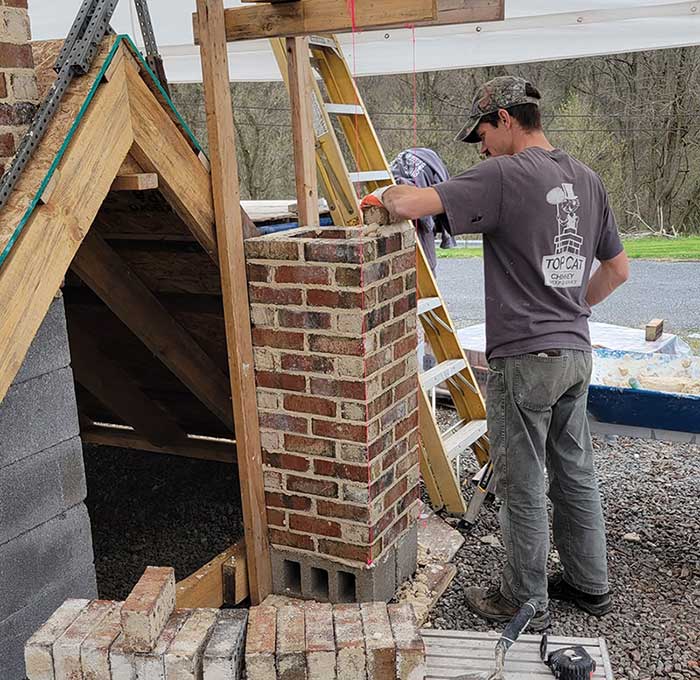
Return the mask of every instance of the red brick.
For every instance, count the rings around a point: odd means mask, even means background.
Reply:
[[[278,508],[283,508],[304,511],[309,511],[311,508],[311,499],[301,496],[296,496],[274,492],[266,492],[265,496],[266,500],[266,505]]]
[[[328,267],[308,266],[295,266],[288,265],[281,266],[277,269],[275,277],[276,282],[281,283],[315,284],[326,285],[330,285],[330,271]]]
[[[377,244],[378,256],[381,257],[395,252],[402,249],[402,241],[400,233],[395,233],[388,236],[378,238]]]
[[[305,258],[308,261],[315,261],[339,263],[359,263],[363,261],[363,252],[360,243],[337,242],[333,243],[319,241],[305,244],[304,248]]]
[[[366,671],[366,657],[364,635],[360,611],[358,605],[335,605],[333,609],[335,636],[337,652],[337,677],[341,680],[357,679],[362,680],[368,677]]]
[[[412,334],[400,340],[393,346],[393,352],[394,360],[396,360],[415,350],[416,348],[417,340],[416,335]]]
[[[0,134],[0,157],[10,157],[14,155],[15,151],[15,143],[14,136],[10,133]]]
[[[416,409],[401,421],[396,424],[395,429],[395,439],[398,440],[405,436],[411,430],[418,427],[418,411]]]
[[[385,603],[381,602],[361,603],[361,608],[367,659],[367,677],[372,678],[396,678],[395,670],[396,653],[392,631]]]
[[[387,281],[381,284],[379,287],[378,295],[380,300],[387,301],[392,299],[403,293],[403,277],[399,277]]]
[[[406,372],[406,362],[400,362],[385,371],[381,375],[381,380],[382,390],[386,390],[387,388],[403,378]]]
[[[399,320],[381,329],[380,334],[380,342],[383,347],[389,346],[390,345],[401,338],[405,335],[405,324],[404,320]]]
[[[345,503],[341,503],[324,500],[317,500],[317,511],[319,515],[361,522],[367,522],[369,519],[369,511],[367,506],[358,506]]]
[[[306,602],[304,606],[306,639],[307,662],[308,680],[330,680],[336,678],[336,653],[333,620],[333,609],[331,603]]]
[[[249,290],[250,302],[280,305],[302,305],[302,290],[295,288],[282,288],[269,286],[255,285],[250,285]]]
[[[385,548],[387,548],[394,543],[397,538],[408,528],[408,514],[404,514],[383,534],[383,544]]]
[[[393,442],[393,432],[390,431],[382,435],[368,446],[368,457],[370,461],[374,460],[378,456],[382,454]]]
[[[4,69],[9,68],[33,68],[34,64],[31,44],[25,44],[0,43],[0,64]]]
[[[335,455],[336,442],[323,438],[316,438],[299,435],[289,434],[285,434],[284,444],[286,450],[300,453],[304,453],[311,456],[320,456],[333,458]]]
[[[403,315],[416,308],[417,297],[415,291],[407,294],[396,302],[393,304],[393,316],[398,317]]]
[[[253,263],[249,263],[247,266],[247,273],[248,281],[269,283],[271,280],[271,275],[272,269],[266,265]]]
[[[272,347],[284,349],[304,350],[304,335],[301,333],[295,333],[287,331],[276,331],[267,329],[255,328],[252,330],[253,344],[257,346]]]
[[[422,678],[426,676],[425,661],[425,653],[424,644],[419,632],[419,625],[415,615],[415,611],[410,603],[402,604],[388,604],[387,609],[395,642],[396,656],[396,677],[403,678]]]
[[[361,381],[355,381],[339,380],[319,378],[311,378],[311,393],[315,395],[330,396],[349,399],[362,400],[366,399],[366,393],[367,387],[365,382]]]
[[[395,478],[393,469],[389,469],[380,476],[370,487],[370,498],[372,499],[376,498],[393,484]]]
[[[266,371],[256,371],[256,378],[257,386],[265,388],[286,390],[300,392],[304,391],[306,387],[306,379],[304,376]]]
[[[326,539],[319,539],[318,543],[319,551],[327,555],[366,563],[372,558],[372,546],[359,546],[343,542],[339,542]]]
[[[313,352],[319,352],[337,355],[358,356],[362,356],[364,352],[363,340],[359,338],[338,337],[314,335],[309,335],[309,350]]]
[[[383,348],[371,356],[367,357],[365,365],[366,367],[366,375],[369,376],[373,374],[378,370],[385,367],[393,361],[393,354],[391,348]]]
[[[383,431],[388,428],[393,426],[407,415],[407,405],[405,400],[400,402],[396,403],[386,412],[381,417],[381,430]]]
[[[400,478],[405,474],[419,462],[419,456],[417,447],[411,448],[409,447],[407,455],[399,460],[396,466],[395,472],[396,478]]]
[[[406,290],[416,289],[416,283],[417,275],[415,270],[413,270],[408,272],[405,276],[405,286]]]
[[[277,617],[277,677],[281,680],[306,680],[305,630],[304,611],[301,607],[289,605],[278,608]]]
[[[420,486],[417,484],[407,491],[407,493],[396,503],[396,512],[397,516],[405,512],[420,496]]]
[[[300,477],[292,475],[288,475],[287,480],[287,490],[300,493],[326,497],[338,498],[338,484],[330,480],[314,479],[306,477]]]
[[[370,331],[379,326],[387,322],[391,319],[391,304],[387,304],[383,306],[375,308],[368,312],[365,318],[365,330]]]
[[[332,290],[320,289],[310,289],[306,291],[307,305],[314,307],[329,307],[335,309],[359,309],[363,307],[364,295],[360,292],[353,292]]]
[[[364,442],[367,436],[367,431],[366,426],[313,419],[312,424],[312,432],[317,435],[322,436],[349,441]]]
[[[363,282],[363,270],[359,267],[340,267],[336,269],[335,276],[335,281],[338,286],[347,287],[360,287]]]
[[[269,525],[280,527],[285,527],[285,514],[283,511],[271,508],[266,509],[267,520]]]
[[[410,269],[415,268],[416,264],[416,254],[412,250],[406,253],[398,256],[392,260],[392,274],[396,274],[404,272]]]
[[[371,536],[378,536],[384,532],[392,523],[397,515],[394,507],[390,506],[389,507],[379,520],[371,527]]]
[[[407,450],[407,444],[405,439],[390,447],[383,455],[381,463],[382,463],[382,471],[386,470],[398,460],[404,456]]]
[[[323,459],[318,459],[314,461],[314,471],[316,475],[332,477],[336,479],[360,482],[368,482],[369,472],[367,466],[360,466],[343,463],[339,463],[333,460]]]
[[[331,317],[330,313],[320,312],[296,311],[285,309],[278,311],[278,320],[281,327],[301,328],[310,329],[322,329],[326,330],[331,328]]]
[[[299,531],[305,533],[341,538],[341,526],[336,522],[305,515],[290,514],[289,519],[289,525],[292,530]]]
[[[305,418],[300,418],[278,413],[260,413],[259,419],[261,428],[265,428],[297,433],[304,434],[308,433],[308,420]]]
[[[391,487],[386,493],[383,499],[383,503],[385,510],[391,506],[406,493],[408,486],[407,478],[404,477]]]
[[[370,420],[384,411],[393,403],[392,390],[389,389],[371,401],[368,408],[367,418]]]
[[[394,387],[394,400],[398,401],[412,392],[416,392],[418,388],[418,378],[416,373],[412,373],[407,379]]]
[[[247,259],[296,260],[300,260],[300,251],[298,243],[277,241],[270,239],[257,239],[249,239],[245,244],[245,253]]]
[[[7,88],[6,77],[4,73],[0,73],[0,99],[3,99],[7,97]]]
[[[284,395],[284,408],[288,411],[300,412],[329,417],[335,417],[337,410],[337,406],[336,402],[313,396],[291,395]]]
[[[2,4],[8,7],[22,8],[26,9],[28,8],[28,4],[27,0],[3,0]]]
[[[313,551],[314,549],[314,543],[311,537],[305,534],[291,533],[285,530],[271,528],[269,531],[269,538],[271,543],[278,545],[282,545],[304,550]]]
[[[293,354],[281,354],[281,365],[283,370],[296,371],[314,373],[323,373],[325,374],[334,372],[334,362],[333,358],[313,355]]]
[[[263,456],[265,464],[278,469],[292,470],[300,472],[308,471],[310,464],[310,460],[304,457],[287,454],[264,451]]]
[[[245,651],[245,661],[247,673],[250,678],[261,678],[276,677],[275,657],[276,651],[276,626],[277,612],[276,608],[269,606],[256,606],[250,608],[247,629]]]

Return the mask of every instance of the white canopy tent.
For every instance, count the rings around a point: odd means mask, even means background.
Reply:
[[[415,69],[422,71],[517,63],[693,45],[700,43],[700,0],[673,3],[666,0],[505,0],[505,20],[480,24],[418,28],[415,32]],[[191,17],[196,0],[148,0],[154,28],[169,80],[173,82],[201,82],[199,49],[193,45]],[[407,28],[355,34],[354,69],[358,76],[409,72],[414,68],[414,45],[412,31]],[[231,79],[238,81],[278,80],[280,76],[267,40],[257,40],[229,44]],[[82,0],[30,0],[29,7],[34,39],[40,40],[65,37]],[[111,25],[117,32],[129,34],[141,45],[141,38],[132,0],[120,0]],[[342,35],[341,41],[352,64],[353,35]],[[225,6],[240,4],[237,0],[226,0]]]

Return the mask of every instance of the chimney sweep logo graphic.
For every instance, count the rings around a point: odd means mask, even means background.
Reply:
[[[554,240],[556,254],[543,256],[542,267],[545,285],[559,288],[578,287],[582,285],[586,262],[586,258],[579,254],[584,238],[578,234],[578,223],[579,219],[576,213],[580,205],[578,197],[574,193],[572,183],[562,183],[561,185],[550,190],[545,197],[549,205],[555,205],[558,228],[558,233]]]

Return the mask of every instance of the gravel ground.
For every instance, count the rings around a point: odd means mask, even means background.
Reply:
[[[90,513],[99,596],[105,599],[124,600],[148,565],[174,567],[177,581],[183,579],[235,542],[243,535],[239,488],[235,467],[231,465],[102,446],[84,445],[84,453],[88,490],[86,504]]]
[[[611,586],[616,606],[612,613],[601,619],[589,616],[569,605],[555,602],[551,604],[553,623],[551,634],[606,638],[616,679],[675,680],[700,677],[700,534],[700,446],[654,442],[620,437],[613,440],[593,438],[607,526]],[[491,627],[464,606],[463,589],[471,585],[489,585],[498,581],[504,554],[501,545],[496,509],[494,504],[482,510],[478,523],[471,533],[465,532],[466,542],[454,559],[459,573],[430,615],[433,627],[485,631]],[[453,411],[441,408],[440,419],[444,425],[455,417]],[[500,538],[497,548],[480,541],[486,536]],[[551,567],[556,570],[556,553],[552,553]],[[465,467],[472,463],[465,459]]]

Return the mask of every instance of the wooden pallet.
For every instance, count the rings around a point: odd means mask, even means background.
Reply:
[[[501,633],[487,633],[423,629],[421,633],[426,649],[427,680],[468,679],[486,678],[495,669],[494,650]],[[522,635],[506,656],[505,680],[552,680],[553,674],[541,661],[539,651],[541,635]],[[605,638],[585,638],[549,637],[548,651],[572,645],[582,645],[596,662],[596,669],[592,680],[614,680]]]

